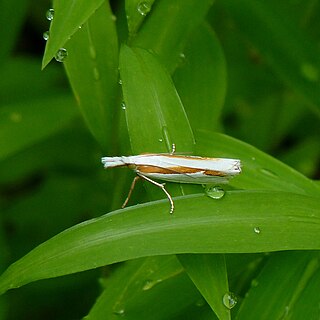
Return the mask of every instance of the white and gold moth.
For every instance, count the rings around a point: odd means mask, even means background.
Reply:
[[[137,175],[133,181],[128,196],[123,204],[122,208],[126,206],[133,190],[137,180],[141,178],[161,188],[168,198],[171,206],[170,213],[174,212],[174,203],[170,195],[165,188],[165,184],[156,182],[153,179],[157,180],[180,183],[200,184],[204,185],[213,184],[222,184],[227,183],[229,179],[241,172],[241,164],[240,160],[223,158],[213,158],[194,156],[186,156],[171,154],[140,154],[142,155],[130,156],[108,157],[103,157],[101,160],[105,168],[109,168],[126,166],[134,170]]]

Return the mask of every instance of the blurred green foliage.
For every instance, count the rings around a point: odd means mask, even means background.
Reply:
[[[3,0],[0,4],[0,75],[0,269],[4,272],[0,278],[0,293],[33,282],[24,287],[10,291],[0,297],[0,319],[101,319],[316,319],[320,318],[318,289],[320,284],[320,124],[320,5],[318,1],[284,0],[238,0],[183,0],[53,1],[54,15],[51,23],[44,17],[51,4],[45,0],[36,2]],[[102,170],[100,156],[150,152],[169,152],[173,142],[179,153],[242,159],[243,173],[224,188],[227,194],[220,200],[207,199],[201,186],[166,185],[175,197],[176,212],[169,217],[167,199],[154,186],[138,184],[127,209],[119,210],[134,175],[129,169]],[[67,55],[61,64],[52,60],[61,47],[67,49]],[[49,29],[49,40],[45,43],[41,34]]]

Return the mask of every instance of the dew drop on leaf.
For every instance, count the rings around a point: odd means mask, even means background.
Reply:
[[[139,3],[137,7],[138,12],[142,15],[145,16],[149,13],[151,9],[151,5],[150,3],[146,1],[143,1]]]
[[[50,8],[52,9],[49,9],[46,13],[46,19],[50,21],[52,21],[54,17],[54,9]]]
[[[220,199],[225,195],[225,191],[221,187],[215,186],[206,186],[205,191],[206,195],[211,198],[214,199]]]
[[[43,38],[46,42],[49,38],[49,31],[45,31],[43,34]]]
[[[113,310],[113,314],[118,316],[122,316],[122,318],[125,314],[125,310],[123,309],[118,309],[114,311]]]
[[[68,54],[67,50],[64,48],[60,48],[57,52],[55,56],[55,60],[59,62],[63,62],[66,58]]]
[[[223,297],[222,301],[224,305],[226,308],[231,309],[237,304],[237,298],[235,294],[231,292],[227,292]]]
[[[256,234],[260,234],[261,233],[261,229],[258,227],[254,227],[254,229],[253,229]]]

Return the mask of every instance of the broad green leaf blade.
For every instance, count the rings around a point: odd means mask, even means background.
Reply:
[[[226,93],[226,66],[224,56],[219,42],[214,32],[208,24],[203,24],[191,33],[189,41],[185,48],[181,63],[181,67],[177,68],[174,74],[174,81],[193,128],[211,130],[217,130],[219,125],[219,120]]]
[[[273,68],[294,90],[303,95],[306,100],[313,106],[320,108],[320,80],[319,76],[320,64],[320,53],[318,48],[308,34],[303,32],[297,25],[288,12],[287,4],[280,1],[263,1],[245,0],[237,1],[230,0],[221,2],[235,19],[237,23],[237,27],[241,29],[249,39],[258,48],[260,53],[265,57]],[[319,108],[317,113],[320,116]]]
[[[61,233],[39,246],[8,268],[0,278],[0,293],[36,280],[54,277],[82,271],[117,262],[145,256],[161,255],[177,253],[223,253],[266,252],[284,250],[320,250],[320,214],[319,199],[291,193],[279,192],[246,192],[239,192],[227,192],[221,200],[215,200],[202,195],[192,195],[175,198],[176,212],[172,215],[168,215],[168,202],[163,200],[146,205],[138,205],[127,209],[115,211],[111,214],[79,224]]]
[[[95,12],[72,38],[66,46],[68,53],[68,57],[64,63],[71,86],[84,118],[92,134],[104,149],[109,152],[115,138],[114,133],[117,116],[117,111],[115,108],[118,104],[119,87],[118,80],[118,47],[116,31],[108,1],[104,1],[106,2],[98,9]]]
[[[64,128],[70,121],[76,117],[78,113],[70,96],[58,96],[55,98],[45,98],[17,103],[16,104],[3,106],[0,110],[0,160],[24,149],[42,140]]]
[[[196,26],[200,25],[214,0],[187,0],[183,1],[177,0],[158,0],[153,4],[152,8],[132,44],[136,46],[151,50],[159,56],[162,63],[171,72],[173,72],[181,58],[180,56],[183,51],[191,33]]]
[[[194,144],[193,134],[182,104],[173,84],[170,76],[158,61],[155,56],[145,50],[136,48],[130,48],[124,45],[121,49],[120,58],[120,72],[125,105],[125,110],[132,151],[135,155],[144,152],[171,152],[173,142],[176,146],[178,152],[192,152]]]
[[[186,270],[187,273],[203,296],[209,304],[220,320],[230,319],[230,311],[223,303],[223,296],[229,292],[228,283],[226,264],[224,255],[220,254],[203,254],[193,255],[189,254],[187,255],[179,255],[178,258]]]
[[[197,154],[202,156],[236,158],[241,160],[242,164],[242,173],[237,177],[231,180],[231,184],[237,188],[250,189],[256,189],[275,190],[288,191],[296,193],[320,196],[320,189],[318,185],[300,173],[276,159],[252,146],[240,141],[222,134],[217,133],[201,132],[197,132],[197,139],[196,150]]]
[[[301,319],[305,317],[306,319],[318,319],[320,314],[317,303],[314,304],[304,300],[306,304],[303,305],[303,316],[301,312],[302,304],[298,301],[306,295],[317,297],[317,302],[319,301],[318,290],[312,292],[308,292],[312,287],[312,282],[316,279],[319,284],[319,254],[316,252],[286,252],[273,254],[259,276],[254,281],[252,287],[243,301],[237,315],[236,319],[257,319],[257,313],[260,320],[275,319]],[[299,304],[301,318],[297,318],[297,314],[294,311]],[[306,311],[313,310],[313,313],[308,312],[312,317],[306,317]]]
[[[183,313],[190,305],[199,311],[202,309],[195,305],[201,301],[201,296],[185,273],[175,256],[158,256],[135,260],[127,262],[120,267],[105,280],[105,288],[90,312],[86,319],[119,319],[120,315],[132,320],[147,319],[152,315],[152,319],[173,319],[178,314]],[[203,307],[207,307],[203,301]]]
[[[148,14],[152,9],[152,6],[155,0],[142,1],[140,0],[126,0],[125,3],[125,7],[127,22],[129,33],[129,38],[133,37],[137,32],[140,26],[141,25]]]
[[[80,0],[74,1],[70,0],[66,1],[62,0],[54,0],[54,17],[51,23],[50,28],[50,36],[46,46],[42,64],[43,69],[51,60],[55,55],[60,48],[64,46],[67,41],[71,38],[95,11],[103,4],[104,0],[93,0],[89,1],[85,0]]]

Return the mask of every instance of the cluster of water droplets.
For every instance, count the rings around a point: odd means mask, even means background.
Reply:
[[[64,48],[60,48],[55,55],[55,60],[59,62],[63,62],[67,56],[68,54],[67,50]],[[54,9],[50,8],[46,13],[46,19],[51,23],[54,18]],[[43,34],[43,39],[46,41],[48,41],[50,37],[50,33],[49,31],[45,31]]]

